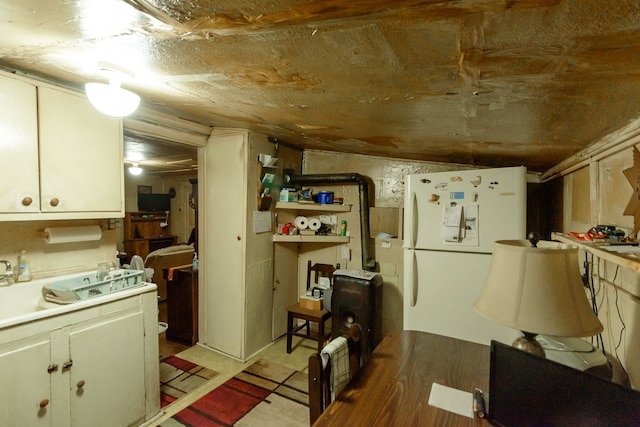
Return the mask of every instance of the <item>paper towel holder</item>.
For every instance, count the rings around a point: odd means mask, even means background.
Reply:
[[[93,225],[91,226],[62,227],[51,227],[51,231],[58,229],[79,229],[93,229],[100,230],[100,235],[96,235],[93,237],[88,236],[85,238],[81,237],[65,242],[50,242],[47,240],[52,237],[48,227],[43,230],[39,230],[37,233],[37,237],[44,239],[48,243],[64,243],[79,242],[100,240],[102,237],[103,227],[98,225]]]

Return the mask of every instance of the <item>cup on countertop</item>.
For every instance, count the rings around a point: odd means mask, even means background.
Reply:
[[[111,262],[100,262],[102,263],[98,263],[98,270],[96,273],[96,279],[98,282],[102,282],[106,280],[109,275],[109,272],[111,272],[111,270],[115,270],[115,263]]]

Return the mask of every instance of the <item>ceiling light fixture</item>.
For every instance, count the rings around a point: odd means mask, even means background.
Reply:
[[[139,167],[138,163],[133,163],[131,167],[129,167],[129,173],[136,176],[141,174],[143,170]]]
[[[101,112],[113,117],[123,117],[131,114],[137,109],[140,102],[140,97],[136,94],[121,87],[122,82],[126,80],[133,79],[133,75],[127,71],[116,66],[112,65],[101,64],[100,67],[102,72],[108,75],[109,84],[101,83],[86,83],[85,90],[87,96],[94,107]]]

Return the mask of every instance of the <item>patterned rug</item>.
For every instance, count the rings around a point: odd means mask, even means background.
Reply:
[[[309,425],[308,391],[307,374],[300,372],[260,359],[243,371],[161,424],[162,427],[257,426],[263,427],[274,426],[287,426],[296,427]]]
[[[187,361],[175,356],[169,356],[160,360],[160,381],[161,403],[162,408],[202,385],[219,374],[212,370]]]

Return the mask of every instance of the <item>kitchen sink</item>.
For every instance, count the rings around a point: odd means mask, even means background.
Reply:
[[[0,330],[40,319],[53,317],[77,310],[81,310],[140,294],[157,290],[156,284],[143,281],[144,272],[137,270],[111,270],[103,280],[97,280],[97,270],[73,273],[52,277],[37,279],[27,282],[19,282],[8,286],[0,287]]]

